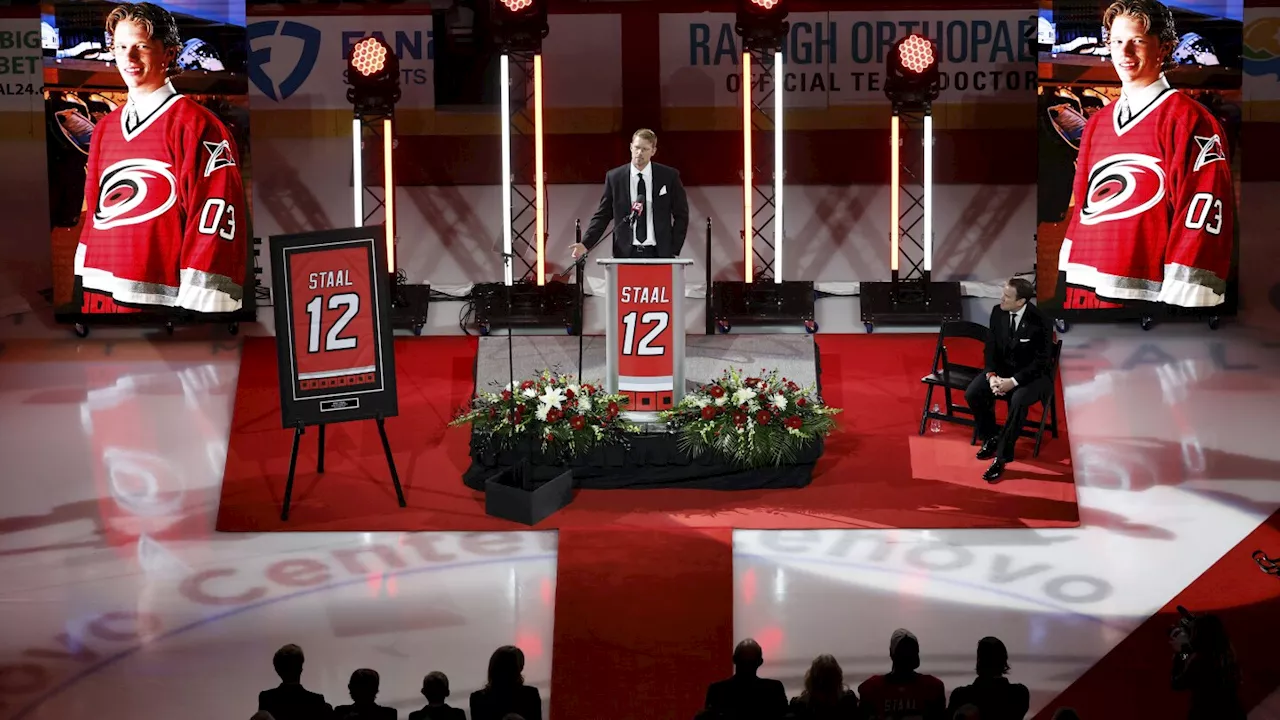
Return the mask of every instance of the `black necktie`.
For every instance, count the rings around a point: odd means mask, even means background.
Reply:
[[[637,201],[641,206],[641,210],[637,216],[635,230],[635,236],[637,241],[642,244],[647,241],[647,219],[645,215],[647,198],[646,185],[643,174],[638,175],[637,194]]]
[[[1016,313],[1010,313],[1010,330],[1011,336],[1016,333],[1017,323],[1017,317]]]

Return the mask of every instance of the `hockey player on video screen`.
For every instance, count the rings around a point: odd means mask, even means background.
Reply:
[[[159,306],[208,313],[237,311],[242,307],[246,265],[246,210],[237,149],[230,133],[214,114],[191,99],[177,93],[168,77],[177,70],[176,58],[182,44],[171,13],[151,3],[118,4],[108,17],[107,26],[117,67],[128,89],[128,101],[97,124],[89,154],[85,198],[87,212],[75,259],[75,272],[83,293],[82,313],[126,312]]]
[[[1112,62],[1122,82],[1122,98],[1096,112],[1088,121],[1082,138],[1074,185],[1075,206],[1059,256],[1064,309],[1117,308],[1138,300],[1190,308],[1219,306],[1225,299],[1234,239],[1234,192],[1225,132],[1209,110],[1186,94],[1172,88],[1164,77],[1177,38],[1170,10],[1155,0],[1121,0],[1112,4],[1104,14]]]

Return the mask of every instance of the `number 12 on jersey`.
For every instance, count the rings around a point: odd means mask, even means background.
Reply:
[[[337,310],[345,307],[345,311],[333,322],[325,336],[323,351],[349,350],[357,347],[358,340],[355,336],[343,337],[342,332],[359,311],[360,305],[360,296],[355,293],[343,293],[330,296],[327,304],[328,310]],[[322,331],[324,301],[322,296],[315,296],[306,306],[306,311],[309,317],[308,353],[317,353],[322,351],[320,339]]]
[[[625,356],[637,355],[642,356],[662,356],[666,351],[666,346],[654,344],[670,324],[670,314],[665,311],[649,311],[642,314],[633,310],[622,317],[622,322],[625,328],[621,354]],[[648,329],[637,345],[635,341],[637,333],[637,325],[641,331]]]

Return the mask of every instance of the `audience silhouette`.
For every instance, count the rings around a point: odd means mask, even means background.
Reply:
[[[436,671],[430,673],[424,677],[421,692],[429,703],[420,710],[409,713],[408,720],[466,720],[466,714],[462,709],[449,706],[444,700],[450,695],[448,678],[444,673]]]
[[[998,638],[988,636],[981,639],[978,644],[975,669],[977,676],[973,684],[956,688],[951,693],[948,714],[952,714],[962,706],[971,705],[976,707],[982,720],[1022,720],[1028,711],[1030,699],[1029,692],[1025,685],[1010,683],[1005,676],[1010,670],[1007,649]]]
[[[502,646],[494,652],[489,661],[487,681],[485,687],[472,693],[470,697],[470,720],[506,720],[507,715],[516,714],[523,720],[542,720],[541,697],[537,688],[525,685],[522,673],[525,665],[525,656],[519,648],[512,646]]]
[[[273,657],[273,666],[282,683],[277,687],[259,693],[258,710],[268,712],[273,720],[328,720],[331,716],[332,708],[324,699],[323,695],[308,691],[301,685],[300,680],[305,658],[301,648],[294,644],[287,644],[280,648]]]
[[[804,690],[800,695],[792,699],[788,716],[794,720],[856,720],[858,716],[858,699],[856,694],[845,685],[842,668],[834,656],[825,653],[814,659],[804,678]]]
[[[936,677],[915,672],[920,664],[920,647],[915,635],[904,629],[896,629],[892,635],[890,645],[891,670],[888,674],[872,676],[858,687],[862,716],[868,720],[902,720],[906,718],[922,718],[926,720],[942,720],[946,715],[946,698],[944,684]]]
[[[953,689],[949,705],[941,679],[920,673],[920,644],[913,632],[897,628],[890,639],[891,670],[886,674],[872,676],[859,685],[856,693],[846,684],[843,669],[835,657],[826,653],[815,658],[804,675],[803,691],[788,703],[783,682],[757,676],[764,660],[762,647],[753,639],[744,639],[733,649],[734,676],[709,684],[704,707],[693,720],[1023,720],[1029,708],[1029,692],[1024,685],[1008,682],[1008,650],[997,637],[982,637],[977,646],[974,683]],[[423,678],[421,692],[428,704],[408,714],[408,720],[542,720],[542,700],[537,688],[524,683],[525,656],[517,646],[502,646],[491,654],[485,687],[470,694],[470,714],[447,704],[450,679],[442,672],[432,671]],[[297,644],[281,646],[272,659],[282,684],[259,694],[259,708],[250,720],[397,720],[397,709],[376,704],[381,679],[375,670],[364,668],[352,672],[348,687],[353,704],[332,708],[321,694],[304,690],[300,681],[305,656]],[[1197,660],[1231,658],[1229,641],[1218,640],[1214,617],[1194,636],[1200,641]],[[1058,708],[1053,720],[1080,720],[1072,708]],[[1187,677],[1185,653],[1175,671],[1175,681]],[[1230,662],[1225,676],[1238,682],[1238,672]],[[1209,689],[1219,691],[1220,682]]]
[[[380,677],[376,671],[364,667],[353,672],[348,687],[353,704],[340,706],[334,709],[335,720],[396,720],[397,712],[394,708],[377,705],[375,701],[379,690]]]
[[[713,716],[722,720],[779,720],[785,716],[787,709],[787,699],[784,687],[781,681],[757,677],[757,673],[763,662],[763,652],[761,646],[753,639],[746,639],[739,643],[733,653],[734,674],[731,678],[713,683],[708,687],[705,706],[713,712]]]

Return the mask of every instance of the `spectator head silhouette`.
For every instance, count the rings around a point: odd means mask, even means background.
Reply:
[[[260,710],[251,716],[250,720],[274,720],[273,716],[269,712]]]
[[[951,719],[952,720],[980,720],[981,716],[978,707],[972,704],[967,704],[957,708]]]
[[[305,658],[302,650],[297,644],[287,644],[278,649],[273,658],[273,665],[277,674],[284,683],[299,683]]]
[[[763,664],[763,652],[761,646],[753,639],[749,638],[740,642],[736,647],[733,654],[733,662],[735,669],[735,674],[748,675],[754,675]]]
[[[892,633],[890,645],[890,654],[893,672],[908,672],[916,670],[920,664],[920,649],[918,640],[914,634],[905,629],[899,628]]]
[[[502,720],[525,720],[522,716],[516,713],[510,713],[505,715]]]
[[[1009,673],[1008,656],[1007,649],[1001,640],[991,636],[981,638],[977,646],[976,673],[979,677],[999,677]]]
[[[1080,720],[1080,716],[1075,709],[1068,707],[1062,707],[1055,711],[1052,717],[1052,720]]]
[[[823,706],[833,706],[837,705],[844,690],[844,685],[842,668],[834,656],[827,654],[823,654],[814,659],[804,678],[804,694],[810,702]]]
[[[437,671],[433,671],[424,677],[422,688],[421,692],[428,702],[434,704],[443,703],[450,693],[449,689],[448,678],[444,673]]]
[[[489,662],[486,688],[505,690],[521,686],[525,683],[522,673],[525,665],[525,656],[519,648],[514,646],[503,646],[494,651]]]
[[[348,687],[351,699],[357,704],[372,704],[375,700],[379,690],[379,683],[380,679],[378,674],[374,669],[362,668],[352,672]]]

